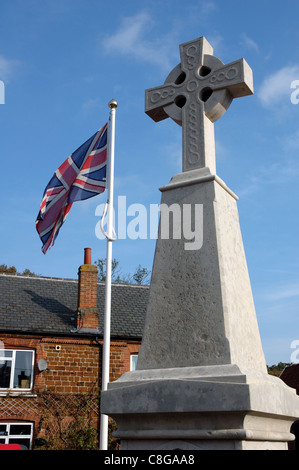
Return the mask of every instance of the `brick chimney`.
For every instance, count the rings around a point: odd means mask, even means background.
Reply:
[[[84,264],[79,267],[78,276],[79,276],[78,291],[78,304],[77,327],[81,329],[91,329],[93,330],[98,329],[98,321],[97,298],[97,267],[91,264],[91,248],[84,248]]]

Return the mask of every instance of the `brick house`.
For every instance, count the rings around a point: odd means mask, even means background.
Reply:
[[[98,429],[100,416],[98,393],[101,386],[102,350],[103,338],[103,317],[105,297],[105,284],[97,281],[97,267],[91,264],[90,250],[86,248],[84,263],[79,269],[78,280],[1,274],[0,282],[0,443],[21,443],[30,448],[56,440],[56,448],[65,448],[67,439],[76,426],[89,426],[89,429]],[[115,380],[125,372],[133,368],[140,347],[148,294],[148,286],[112,284],[110,380]]]

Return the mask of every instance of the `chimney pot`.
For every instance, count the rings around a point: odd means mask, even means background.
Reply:
[[[84,251],[84,264],[91,264],[91,248],[85,248]]]

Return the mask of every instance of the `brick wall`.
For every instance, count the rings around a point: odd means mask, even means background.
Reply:
[[[31,349],[35,350],[35,358],[34,381],[33,391],[38,392],[42,390],[50,390],[59,393],[84,393],[90,391],[91,387],[99,384],[99,370],[100,346],[94,340],[74,338],[48,337],[40,337],[20,335],[19,336],[7,335],[1,335],[1,339],[4,343],[6,349]],[[37,365],[40,358],[46,359],[49,371],[44,371],[40,372]]]
[[[71,393],[73,394],[85,392],[89,392],[91,388],[98,386],[99,356],[99,345],[92,341],[87,340],[85,341],[63,340],[56,338],[57,339],[42,341],[44,355],[47,361],[50,371],[42,373],[46,375],[45,384],[47,389],[55,390],[56,393]]]
[[[35,353],[34,384],[32,393],[20,393],[18,397],[10,396],[0,390],[0,421],[30,421],[35,423],[35,437],[40,435],[39,423],[42,412],[38,398],[44,391],[67,396],[92,392],[96,396],[98,390],[101,386],[102,344],[93,339],[76,337],[48,337],[29,335],[0,334],[0,338],[6,349],[33,349]],[[114,381],[130,369],[130,354],[138,354],[140,342],[120,340],[111,342],[110,353],[110,381]],[[46,359],[49,371],[39,371],[37,364],[40,358]]]
[[[138,354],[140,346],[140,342],[133,342],[135,341],[128,342],[121,341],[117,342],[111,342],[110,351],[110,381],[115,381],[125,372],[130,370],[130,354]]]
[[[89,264],[85,264],[80,266],[78,274],[79,278],[78,287],[78,309],[77,326],[80,328],[96,329],[98,326],[97,294],[97,267],[93,265]]]

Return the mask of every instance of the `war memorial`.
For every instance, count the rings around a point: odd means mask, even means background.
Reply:
[[[257,320],[240,227],[236,195],[216,173],[214,124],[226,111],[234,99],[254,94],[252,70],[243,58],[225,65],[213,55],[213,47],[202,37],[180,45],[180,63],[170,72],[163,85],[148,89],[145,94],[145,112],[156,122],[169,117],[182,127],[182,172],[173,176],[170,182],[161,188],[161,204],[181,206],[201,204],[203,209],[203,241],[200,249],[186,249],[183,238],[171,235],[167,238],[161,237],[161,222],[156,246],[144,332],[136,371],[129,372],[108,386],[108,390],[102,393],[101,411],[113,418],[117,424],[116,436],[121,440],[121,450],[285,450],[294,437],[290,432],[291,425],[299,416],[299,396],[278,378],[268,375]]]

